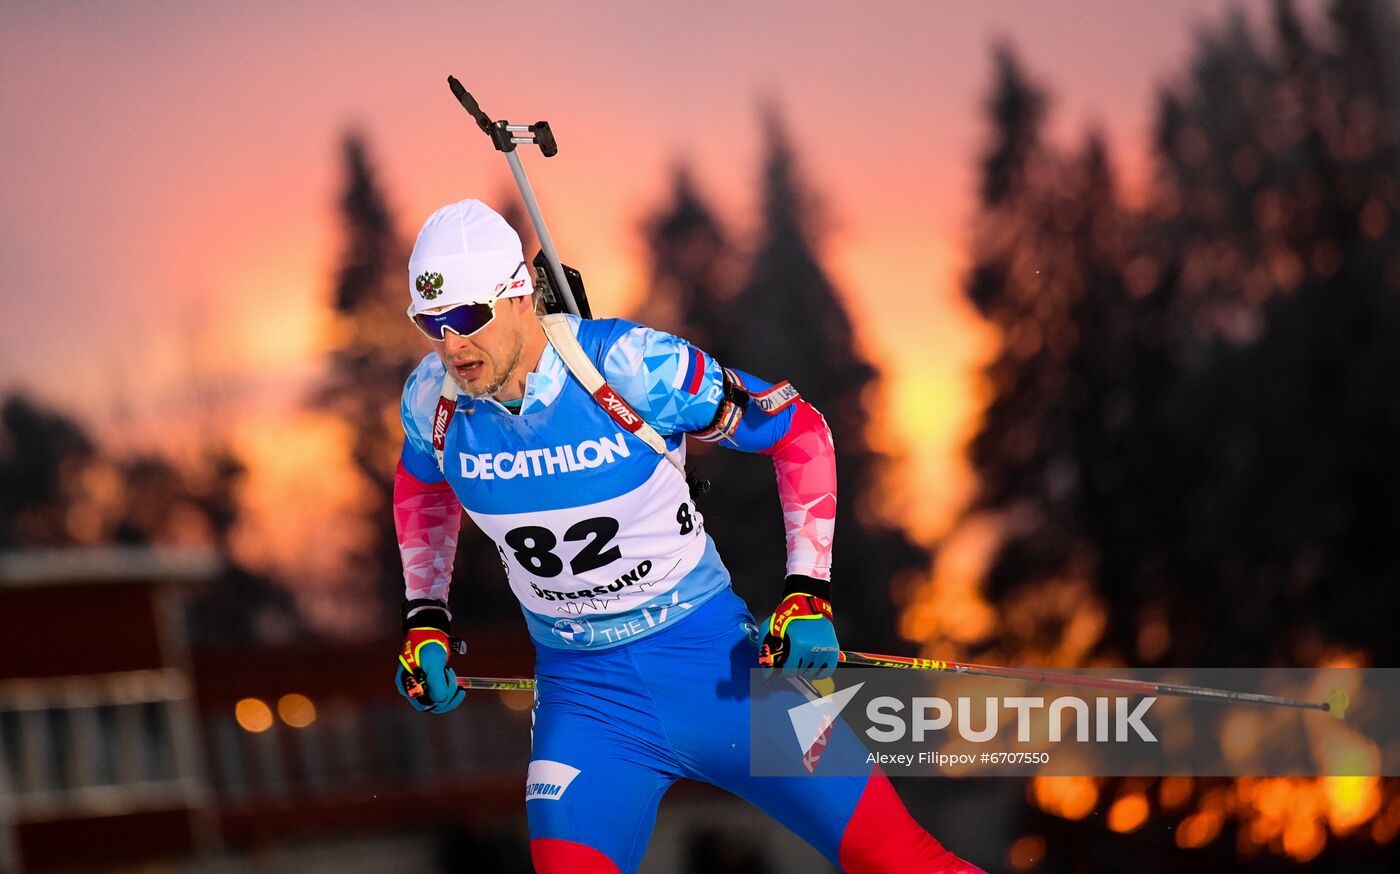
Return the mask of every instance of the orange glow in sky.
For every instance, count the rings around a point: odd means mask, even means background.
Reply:
[[[1221,15],[1216,0],[1099,0],[875,3],[805,2],[609,3],[442,4],[243,3],[23,4],[5,8],[0,36],[0,147],[6,167],[0,178],[0,391],[22,385],[104,428],[122,416],[149,431],[171,427],[192,404],[259,421],[274,402],[284,409],[318,367],[337,241],[334,208],[341,172],[340,139],[351,126],[364,132],[402,234],[408,236],[441,203],[473,195],[498,203],[514,192],[507,169],[451,98],[444,77],[456,73],[497,118],[550,120],[560,140],[559,158],[527,157],[529,170],[563,257],[585,271],[598,313],[626,313],[645,289],[638,224],[663,203],[671,167],[685,162],[742,247],[752,245],[759,156],[758,104],[776,101],[796,147],[801,176],[825,205],[824,259],[853,312],[866,352],[888,377],[876,419],[879,444],[906,459],[895,504],[914,534],[930,540],[944,532],[973,485],[960,453],[982,405],[975,373],[996,340],[960,299],[993,39],[1006,38],[1056,97],[1054,133],[1069,140],[1090,122],[1104,129],[1122,167],[1140,178],[1155,88],[1184,65],[1194,26]],[[315,428],[296,447],[325,437]],[[272,491],[254,504],[269,513]],[[1257,17],[1268,4],[1243,4]]]

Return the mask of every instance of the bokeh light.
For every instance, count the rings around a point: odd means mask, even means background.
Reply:
[[[531,709],[534,705],[535,698],[533,694],[526,694],[507,692],[501,696],[502,703],[509,709],[515,711],[523,711]]]
[[[1118,798],[1109,809],[1107,820],[1108,827],[1113,831],[1121,833],[1129,833],[1141,827],[1148,817],[1150,810],[1146,797],[1140,793],[1131,793]]]
[[[239,700],[235,706],[235,718],[241,728],[252,733],[259,733],[265,731],[273,725],[273,714],[267,703],[258,698],[250,697]]]
[[[303,728],[315,721],[317,715],[315,706],[311,700],[302,694],[291,693],[282,696],[277,703],[277,713],[284,723],[295,728]]]
[[[1011,846],[1007,854],[1007,860],[1011,867],[1019,871],[1030,870],[1044,858],[1046,846],[1043,838],[1038,835],[1024,835],[1017,839]]]
[[[1035,804],[1045,811],[1068,820],[1081,820],[1095,809],[1098,799],[1098,787],[1093,777],[1085,776],[1037,776],[1031,782],[1030,795]]]

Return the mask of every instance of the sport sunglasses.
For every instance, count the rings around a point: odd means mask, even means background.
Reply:
[[[409,313],[409,317],[422,333],[432,340],[445,340],[445,331],[449,330],[462,337],[471,336],[489,325],[494,318],[494,307],[505,291],[519,287],[518,274],[527,265],[523,260],[507,280],[499,284],[491,298],[485,302],[461,304],[437,313]]]

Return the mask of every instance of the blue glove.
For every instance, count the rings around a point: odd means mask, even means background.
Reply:
[[[423,712],[444,713],[457,707],[465,699],[465,691],[458,686],[456,673],[448,664],[451,643],[446,626],[450,620],[444,604],[442,608],[418,609],[411,620],[405,620],[406,629],[394,685],[416,710]]]
[[[836,669],[840,650],[832,620],[832,609],[829,598],[830,582],[795,575],[788,577],[783,598],[773,614],[766,619],[761,630],[762,638],[758,661],[765,669],[765,679],[771,679],[775,672],[784,677],[800,677],[812,680],[829,678]]]

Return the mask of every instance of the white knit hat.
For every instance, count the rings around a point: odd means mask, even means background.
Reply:
[[[519,236],[502,217],[480,201],[468,199],[441,207],[428,218],[419,233],[408,263],[408,275],[411,300],[409,314],[459,304],[485,302],[496,296],[506,298],[530,294],[533,290],[530,270],[520,266],[524,260]]]

